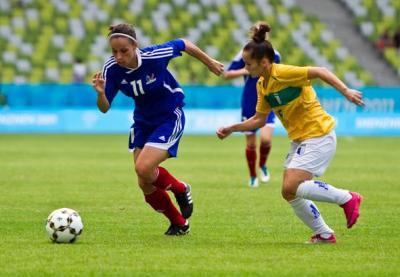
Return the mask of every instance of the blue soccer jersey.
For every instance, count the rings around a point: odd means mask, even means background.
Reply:
[[[243,77],[245,82],[241,101],[242,113],[242,118],[243,120],[247,119],[251,117],[255,114],[255,109],[257,101],[257,92],[256,85],[259,77],[251,77],[249,74]],[[235,57],[227,70],[235,70],[240,69],[245,67],[245,63],[242,58],[242,54],[243,50],[241,50]],[[280,63],[281,57],[279,52],[275,49],[275,54],[274,63]],[[272,124],[274,119],[272,118]],[[270,121],[266,123],[271,123]],[[267,117],[270,118],[272,117]]]
[[[185,42],[179,38],[159,45],[154,45],[136,50],[138,59],[138,67],[134,69],[127,68],[118,65],[114,57],[110,57],[104,65],[102,72],[103,77],[105,80],[105,94],[111,106],[111,104],[118,91],[120,91],[127,96],[133,98],[135,102],[135,108],[133,117],[136,124],[152,126],[159,125],[165,118],[174,113],[175,109],[184,105],[183,101],[184,97],[183,91],[178,83],[167,68],[169,62],[172,58],[183,55],[180,53],[185,50]]]

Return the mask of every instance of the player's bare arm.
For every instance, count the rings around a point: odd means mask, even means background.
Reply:
[[[181,39],[184,41],[185,45],[185,52],[201,61],[204,64],[209,68],[209,70],[218,76],[221,75],[224,69],[224,65],[218,61],[212,58],[194,44],[186,39]]]
[[[92,81],[92,85],[95,90],[96,90],[97,94],[97,105],[100,111],[104,113],[105,113],[109,110],[110,106],[110,105],[105,95],[105,91],[104,87],[105,85],[105,81],[102,76],[101,72],[98,72],[93,76]]]
[[[232,79],[246,75],[249,75],[249,72],[244,68],[242,68],[237,70],[233,70],[225,71],[224,74],[224,78],[227,79]]]
[[[325,82],[332,86],[342,94],[349,101],[359,106],[364,106],[364,102],[362,99],[362,93],[359,91],[352,89],[348,88],[338,77],[326,68],[322,67],[310,67],[308,71],[308,75],[309,79],[318,78],[319,78]]]
[[[268,113],[260,113],[256,112],[256,114],[252,117],[247,120],[240,123],[234,124],[226,127],[222,127],[218,129],[216,133],[218,137],[218,138],[223,139],[230,135],[231,133],[235,132],[248,131],[260,128],[265,125],[266,119]]]

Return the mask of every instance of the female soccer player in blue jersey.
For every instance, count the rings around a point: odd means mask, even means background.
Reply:
[[[246,121],[217,129],[217,136],[222,139],[228,136],[233,132],[253,130],[264,125],[266,118],[272,109],[277,115],[288,133],[288,137],[292,140],[290,149],[285,161],[285,166],[282,187],[282,195],[292,207],[295,213],[314,233],[308,243],[336,243],[336,238],[334,232],[325,222],[313,201],[319,201],[338,204],[343,208],[347,222],[347,228],[351,228],[356,222],[359,216],[359,208],[362,198],[358,193],[336,188],[322,181],[313,180],[314,176],[321,176],[327,168],[336,151],[335,120],[321,106],[311,85],[310,79],[318,78],[334,87],[351,102],[357,105],[363,106],[362,94],[358,91],[348,88],[338,77],[325,68],[317,67],[301,67],[274,63],[275,55],[273,47],[266,39],[266,33],[268,29],[264,23],[252,27],[253,39],[243,48],[243,60],[250,75],[260,77],[257,83],[257,93],[258,97],[255,115]]]
[[[183,51],[199,60],[208,67],[210,71],[217,75],[221,74],[223,70],[223,64],[213,59],[192,43],[184,39],[176,39],[162,44],[139,48],[134,28],[128,24],[119,24],[110,27],[108,37],[113,56],[106,61],[102,71],[93,76],[93,86],[97,93],[97,106],[104,114],[108,111],[116,94],[120,91],[135,100],[135,107],[133,116],[134,122],[130,130],[129,141],[129,148],[133,153],[135,168],[138,179],[138,183],[144,194],[145,200],[155,210],[164,214],[170,220],[170,226],[164,234],[169,235],[185,235],[190,231],[188,219],[191,215],[193,210],[190,185],[178,180],[159,164],[171,157],[176,157],[179,143],[184,130],[185,118],[182,108],[184,96],[182,89],[167,68],[169,61],[173,58],[180,56]],[[180,213],[176,208],[168,195],[167,190],[173,191],[180,209]]]
[[[246,120],[254,116],[257,99],[256,84],[258,80],[258,77],[251,77],[245,67],[245,64],[242,57],[242,49],[234,58],[227,71],[223,72],[226,79],[231,79],[243,76],[245,82],[242,95],[241,104],[241,111],[242,121]],[[260,130],[259,162],[258,164],[260,171],[261,181],[265,183],[269,181],[270,175],[266,163],[272,146],[271,141],[275,123],[275,115],[272,110],[267,117],[266,124]],[[256,133],[258,129],[245,132],[246,138],[246,146],[245,153],[250,176],[248,185],[253,188],[258,187],[258,180],[256,171],[257,151],[256,152],[257,144]],[[279,64],[281,58],[279,52],[275,50],[275,57],[274,62]],[[267,34],[271,30],[270,25],[265,25],[268,29]]]

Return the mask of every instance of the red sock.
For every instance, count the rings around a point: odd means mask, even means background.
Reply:
[[[156,190],[150,194],[145,195],[145,201],[150,204],[153,208],[155,210],[162,213],[170,220],[171,224],[176,225],[184,225],[186,221],[181,214],[176,208],[172,202],[168,194],[165,190],[157,188],[156,189]]]
[[[246,157],[249,170],[251,178],[257,176],[255,167],[257,155],[256,151],[254,147],[250,148],[251,147],[247,147],[246,150]]]
[[[259,167],[261,167],[265,165],[268,158],[269,152],[270,154],[271,147],[271,143],[262,143],[260,146],[259,150],[260,156],[259,163]]]
[[[185,185],[168,172],[165,168],[161,167],[158,167],[158,175],[156,180],[153,184],[155,187],[166,190],[170,190],[174,193],[181,193],[185,191],[186,189]]]

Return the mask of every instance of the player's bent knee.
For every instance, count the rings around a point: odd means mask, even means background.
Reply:
[[[294,199],[295,199],[296,195],[296,191],[292,186],[283,184],[281,192],[282,196],[286,201],[290,201]]]
[[[154,173],[154,169],[150,168],[142,163],[137,163],[135,166],[135,171],[138,177],[142,179],[151,179],[151,178]]]

